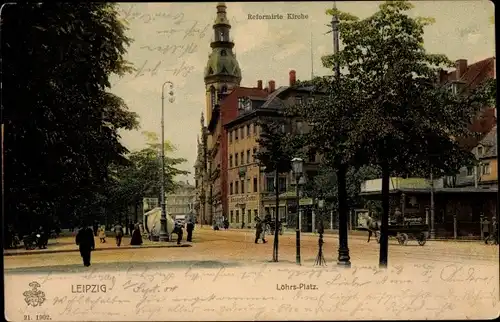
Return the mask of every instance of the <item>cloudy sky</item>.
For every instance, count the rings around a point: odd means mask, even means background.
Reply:
[[[122,132],[122,140],[130,150],[141,149],[146,142],[140,131],[160,132],[161,98],[161,87],[164,81],[172,81],[175,86],[175,100],[172,104],[165,99],[165,137],[178,148],[174,156],[187,158],[188,162],[182,167],[192,172],[196,154],[196,138],[200,130],[200,113],[205,110],[203,71],[211,49],[209,45],[213,35],[212,24],[216,14],[216,3],[120,3],[120,16],[129,26],[128,35],[135,40],[129,48],[127,57],[139,71],[125,77],[112,79],[112,91],[123,98],[131,109],[139,114],[141,127],[139,131]],[[321,66],[321,56],[332,52],[332,34],[326,34],[331,17],[325,14],[325,9],[332,7],[332,2],[267,2],[251,3],[227,2],[227,13],[232,25],[230,35],[235,43],[235,50],[242,72],[242,86],[254,87],[260,78],[266,83],[275,79],[277,87],[288,84],[288,73],[291,68],[296,70],[298,79],[309,79],[313,68],[315,76],[329,74],[328,70]],[[491,1],[414,1],[415,8],[411,11],[412,15],[436,18],[436,23],[426,29],[425,45],[429,52],[446,54],[451,60],[463,58],[471,62],[494,56],[494,27],[492,23],[494,8]],[[379,2],[337,2],[337,8],[363,18],[369,16],[377,10]],[[274,14],[293,13],[307,15],[307,20],[248,20],[248,14]]]

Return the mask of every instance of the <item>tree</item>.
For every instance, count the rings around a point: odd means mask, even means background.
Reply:
[[[324,64],[339,64],[344,71],[344,78],[355,84],[356,96],[360,98],[349,117],[354,118],[356,124],[348,134],[346,144],[355,158],[382,167],[382,202],[383,206],[380,261],[382,267],[387,266],[387,235],[389,208],[389,179],[391,174],[423,174],[432,171],[434,175],[455,174],[461,166],[474,162],[472,154],[460,146],[456,138],[470,135],[467,125],[489,98],[482,88],[463,95],[456,95],[436,82],[439,70],[444,66],[451,66],[451,61],[443,55],[430,54],[426,52],[423,41],[424,29],[434,19],[421,17],[413,18],[405,13],[413,7],[408,1],[389,1],[381,4],[378,12],[363,20],[354,19],[342,21],[339,28],[344,48],[336,55],[324,57]],[[328,10],[328,14],[339,14],[338,9]]]
[[[137,223],[139,210],[144,197],[161,198],[161,157],[160,153],[161,145],[156,134],[151,132],[143,132],[147,139],[146,147],[140,150],[132,152],[128,154],[128,163],[120,167],[114,167],[113,170],[115,181],[111,187],[109,195],[112,196],[109,204],[110,210],[123,214],[130,205],[134,207],[135,220]],[[179,170],[177,166],[187,161],[185,158],[177,158],[166,156],[165,157],[165,193],[173,192],[178,187],[174,180],[176,176],[189,174],[189,171]],[[176,148],[169,142],[165,140],[164,145],[166,154],[174,152]],[[121,215],[117,218],[121,222]]]
[[[259,165],[264,168],[266,173],[274,173],[275,177],[275,184],[274,184],[276,203],[274,242],[273,247],[273,261],[278,262],[279,243],[278,239],[279,233],[278,229],[279,221],[279,198],[280,192],[278,182],[279,174],[291,172],[291,160],[296,157],[301,145],[301,141],[299,136],[295,135],[291,132],[291,120],[282,113],[278,113],[276,118],[267,117],[259,120],[258,124],[260,127],[260,135],[257,141],[260,147],[255,156],[259,161]]]
[[[87,214],[94,211],[91,207],[101,205],[99,194],[104,191],[109,176],[107,171],[111,163],[121,164],[127,151],[119,140],[118,130],[138,128],[137,115],[129,111],[123,100],[107,91],[111,74],[122,75],[133,70],[123,57],[131,40],[125,34],[126,28],[118,19],[116,4],[104,3],[81,3],[75,4],[53,3],[19,3],[5,8],[2,17],[2,75],[5,84],[3,106],[5,125],[5,173],[6,199],[11,201],[6,206],[6,220],[27,231],[34,227],[26,227],[26,223],[33,225],[47,224],[52,221],[69,219],[72,214]]]

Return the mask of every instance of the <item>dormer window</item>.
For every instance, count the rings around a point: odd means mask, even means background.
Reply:
[[[478,146],[477,149],[477,153],[478,157],[482,157],[484,152],[484,148],[482,146]]]

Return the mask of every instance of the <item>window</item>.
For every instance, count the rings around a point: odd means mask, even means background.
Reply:
[[[247,222],[249,225],[252,221],[251,214],[252,213],[251,210],[248,210],[247,213]]]
[[[477,149],[477,155],[480,157],[484,156],[483,155],[483,148],[482,146],[478,146]]]
[[[473,174],[473,167],[467,167],[467,176],[472,176]]]
[[[295,99],[296,104],[298,105],[302,104],[302,97],[300,96],[296,96]]]
[[[230,195],[234,194],[233,193],[233,184],[231,181],[229,189],[230,191]]]
[[[246,151],[247,157],[247,164],[251,162],[250,157],[250,150],[248,150]]]
[[[303,123],[301,121],[297,121],[296,124],[297,133],[302,134],[303,132]]]
[[[229,141],[229,143],[232,143],[232,131],[229,131],[228,135]]]
[[[490,173],[490,163],[484,163],[482,166],[482,175],[489,175]]]
[[[251,179],[249,179],[251,178],[247,179],[247,191],[249,194],[252,190],[251,183]]]
[[[281,177],[277,180],[279,181],[278,185],[279,187],[279,191],[281,192],[285,192],[286,190],[286,178]]]
[[[234,214],[232,209],[230,212],[230,223],[233,223],[234,221]]]
[[[234,130],[235,134],[235,140],[238,140],[238,129],[236,129]]]
[[[238,189],[239,191],[239,182],[237,181],[235,181],[235,194],[237,194],[239,193]]]
[[[243,150],[240,154],[241,165],[245,164],[244,163],[244,154]]]
[[[258,181],[257,177],[254,177],[253,180],[253,192],[258,192]]]
[[[246,134],[248,138],[250,135],[250,127],[249,123],[246,127],[246,133],[248,134]]]
[[[234,166],[237,167],[238,165],[238,154],[237,152],[234,156],[235,160],[234,158],[235,162],[234,160],[235,163]]]
[[[311,148],[308,152],[308,161],[311,162],[316,162],[316,152],[312,149]]]
[[[266,191],[269,192],[273,192],[274,190],[274,178],[272,177],[266,177]]]
[[[231,154],[229,157],[229,167],[233,167],[233,157]]]
[[[239,223],[239,212],[240,211],[236,210],[236,223]]]
[[[258,216],[258,210],[256,209],[254,209],[254,218]]]
[[[241,193],[244,194],[245,192],[245,184],[244,180],[241,180]]]
[[[257,162],[256,153],[257,155],[257,149],[255,148],[253,148],[253,161],[256,162]]]
[[[244,137],[244,127],[240,127],[239,129],[240,131],[240,136],[242,140]]]

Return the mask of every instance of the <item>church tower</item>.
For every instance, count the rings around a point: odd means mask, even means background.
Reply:
[[[204,74],[204,78],[206,90],[206,105],[207,103],[206,116],[209,124],[213,116],[212,112],[218,102],[220,96],[228,93],[234,88],[239,86],[241,81],[241,71],[235,55],[233,51],[234,44],[230,38],[229,34],[231,27],[226,12],[226,6],[224,2],[217,3],[217,15],[213,25],[214,37],[210,45],[212,49],[208,59]]]

